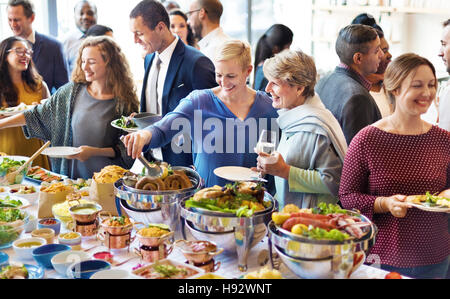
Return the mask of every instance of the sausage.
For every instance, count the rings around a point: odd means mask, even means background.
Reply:
[[[318,214],[299,212],[295,212],[297,213],[291,213],[291,218],[294,217],[300,217],[312,219],[322,220],[327,221],[331,219],[331,217],[327,215]]]
[[[328,231],[336,227],[323,220],[315,219],[303,217],[291,217],[283,223],[282,228],[291,231],[292,227],[296,224],[303,224],[308,226],[311,225],[314,227],[318,227],[324,229]]]

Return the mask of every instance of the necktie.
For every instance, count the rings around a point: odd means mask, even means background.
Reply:
[[[150,104],[151,104],[149,112],[156,114],[161,114],[160,107],[158,99],[158,80],[160,68],[161,61],[158,55],[156,55],[154,59],[155,59],[154,71],[152,73],[150,80]]]

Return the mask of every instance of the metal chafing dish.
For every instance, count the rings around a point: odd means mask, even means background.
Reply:
[[[339,278],[347,278],[362,262],[356,265],[356,260],[360,258],[369,251],[374,244],[378,230],[375,224],[366,217],[355,212],[348,211],[351,215],[359,217],[364,222],[371,224],[364,228],[365,235],[358,239],[351,239],[340,242],[331,240],[316,240],[293,234],[275,225],[273,221],[268,224],[269,238],[268,243],[272,265],[274,265],[272,251],[274,249],[283,262],[293,273],[302,278],[322,279]]]
[[[189,198],[188,196],[180,201],[180,217],[184,219],[181,222],[183,236],[186,240],[186,235],[185,226],[187,226],[194,238],[201,240],[206,240],[214,242],[220,247],[226,250],[236,250],[238,257],[238,267],[240,271],[247,271],[247,259],[251,248],[259,242],[265,236],[267,231],[266,224],[270,221],[272,212],[277,210],[278,204],[269,193],[265,192],[264,200],[272,203],[270,207],[262,211],[257,212],[251,217],[238,217],[232,214],[211,211],[203,209],[193,208],[186,208],[185,203]]]
[[[193,186],[189,188],[178,190],[156,191],[139,190],[128,186],[124,184],[123,179],[118,180],[115,184],[116,197],[120,199],[121,207],[126,211],[128,215],[136,221],[141,222],[147,225],[150,223],[159,223],[168,225],[172,231],[176,231],[177,224],[179,223],[179,218],[178,201],[186,196],[190,196],[203,187],[204,181],[195,170],[187,167],[175,166],[171,169],[178,170],[183,170],[191,181]]]

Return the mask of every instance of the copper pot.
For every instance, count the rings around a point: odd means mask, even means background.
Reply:
[[[113,235],[106,232],[102,232],[104,233],[99,233],[97,234],[97,238],[107,247],[111,249],[120,249],[128,247],[133,241],[134,241],[135,237],[131,237],[131,233],[129,233],[122,235]]]
[[[143,261],[149,263],[153,263],[166,258],[172,252],[173,248],[172,246],[167,247],[166,244],[162,244],[156,247],[149,247],[145,249],[146,246],[142,246],[138,249],[139,248],[135,248],[134,251],[138,256],[140,256]]]
[[[138,231],[136,234],[137,237],[140,243],[145,246],[150,247],[157,247],[164,243],[166,240],[173,236],[174,232],[169,232],[166,234],[160,237],[150,237],[142,236]]]
[[[96,219],[95,221],[89,224],[77,223],[74,228],[74,231],[79,233],[83,236],[87,237],[88,236],[93,236],[97,234],[98,230],[98,222]]]
[[[132,223],[127,225],[119,226],[110,226],[107,224],[109,219],[113,217],[111,216],[108,211],[109,217],[103,217],[102,215],[106,214],[105,213],[105,212],[101,212],[100,211],[99,216],[101,223],[100,225],[102,229],[112,235],[122,235],[130,233],[137,223],[138,224],[143,224],[139,222]]]
[[[206,272],[215,272],[220,268],[221,264],[221,261],[215,262],[214,259],[211,259],[211,260],[205,263],[200,263],[186,262],[194,266],[202,269]]]
[[[102,207],[98,204],[79,204],[81,205],[76,205],[69,208],[69,211],[71,215],[74,220],[80,223],[89,223],[93,222],[97,219],[97,215],[99,214],[102,209]],[[92,209],[92,213],[79,213],[78,211],[82,210],[83,209]]]
[[[195,241],[177,240],[174,244],[176,245],[186,258],[189,262],[197,264],[205,264],[211,261],[213,257],[223,252],[225,250],[222,248],[217,248],[217,245],[215,243],[208,241]],[[204,250],[194,251],[193,246],[198,245],[202,243],[206,245]]]

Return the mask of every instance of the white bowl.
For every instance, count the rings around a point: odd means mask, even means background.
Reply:
[[[118,269],[111,269],[109,270],[103,270],[95,273],[89,278],[92,279],[132,279],[141,278],[143,277],[133,276],[126,270]]]
[[[67,275],[67,271],[69,267],[70,266],[75,263],[86,260],[89,260],[90,258],[89,254],[83,251],[78,251],[71,250],[67,251],[61,252],[52,257],[51,262],[53,266],[57,273],[61,275],[66,277]]]
[[[58,243],[61,244],[69,245],[70,246],[77,245],[81,244],[82,240],[82,236],[81,233],[77,232],[66,232],[68,233],[77,235],[77,237],[73,239],[66,239],[61,237],[67,233],[60,234],[58,237]]]
[[[9,192],[8,190],[9,195],[16,197],[22,198],[26,200],[31,204],[35,204],[37,202],[39,195],[39,191],[40,187],[32,185],[33,184],[16,184],[18,185],[9,186]],[[23,186],[29,187],[33,187],[35,190],[35,192],[33,193],[27,194],[23,194],[16,192],[12,192],[12,190],[18,189]]]
[[[33,260],[32,251],[36,248],[41,246],[47,244],[46,239],[33,237],[31,238],[19,239],[13,242],[13,248],[18,259],[25,260]],[[38,242],[42,244],[40,246],[36,246],[23,248],[24,247],[19,247],[19,245],[24,243],[28,243],[29,242]]]
[[[38,228],[37,227],[38,220],[34,215],[30,215],[28,222],[29,223],[26,223],[24,227],[25,233],[30,233]]]

